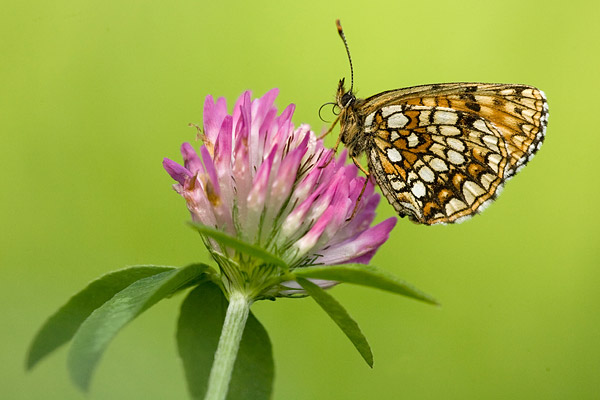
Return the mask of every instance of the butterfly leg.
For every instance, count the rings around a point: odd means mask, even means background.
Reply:
[[[352,159],[356,166],[365,174],[366,178],[364,182],[364,184],[358,197],[356,201],[354,209],[350,218],[347,219],[347,221],[353,219],[358,210],[358,206],[366,189],[366,187],[370,179],[371,175],[368,170],[364,168],[356,157],[352,157]]]
[[[341,130],[337,140],[332,152],[329,157],[327,161],[324,165],[320,166],[320,168],[324,168],[330,163],[334,156],[337,152],[337,150],[341,142],[342,137],[342,133]],[[319,137],[319,139],[321,139],[330,132],[336,124],[339,119],[339,115],[332,125],[329,130]]]
[[[353,155],[352,159],[356,166],[366,175],[367,179],[370,177],[370,172],[360,164],[360,161],[354,156]]]
[[[333,129],[338,122],[340,118],[339,114],[337,117],[329,128],[329,129],[317,138],[320,140],[321,140],[330,133],[331,133]]]

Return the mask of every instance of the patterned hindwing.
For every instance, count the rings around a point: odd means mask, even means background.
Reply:
[[[474,114],[492,123],[505,142],[508,153],[508,165],[505,180],[517,172],[527,163],[540,148],[544,138],[548,117],[548,107],[544,93],[537,88],[525,85],[470,83],[449,83],[443,84],[426,85],[384,92],[365,100],[362,106],[364,115],[370,114],[383,105],[400,104],[434,107],[443,107]]]
[[[370,133],[371,143],[368,156],[370,170],[388,200],[401,216],[407,215],[415,222],[429,224],[459,222],[484,209],[499,191],[509,167],[509,157],[504,137],[491,122],[474,114],[445,107],[410,105],[392,105],[383,107],[365,117],[365,131]]]

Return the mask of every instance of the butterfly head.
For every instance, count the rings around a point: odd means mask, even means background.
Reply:
[[[338,107],[342,110],[344,110],[352,106],[356,102],[356,98],[352,91],[346,91],[344,87],[344,79],[341,79],[339,83],[337,92],[336,97],[336,102]]]
[[[344,87],[344,79],[340,79],[336,97],[336,104],[340,111],[339,115],[341,142],[346,145],[352,157],[359,156],[365,149],[366,140],[363,140],[364,133],[360,128],[360,118],[357,109],[363,101],[357,99],[352,91],[347,91]]]

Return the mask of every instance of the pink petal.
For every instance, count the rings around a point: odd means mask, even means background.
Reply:
[[[232,152],[232,117],[227,114],[220,128],[220,132],[217,138],[214,151],[214,164],[220,187],[222,200],[230,210],[234,206],[235,189],[235,182],[232,178],[232,168],[231,164]]]
[[[186,200],[187,206],[192,216],[192,220],[212,227],[218,227],[217,220],[215,215],[213,206],[208,199],[200,181],[195,177],[190,181],[188,186],[194,188],[191,190],[187,190],[183,188],[176,189]]]
[[[375,250],[388,239],[390,232],[396,224],[396,218],[392,217],[362,232],[355,237],[339,244],[328,248],[321,253],[322,257],[318,259],[318,262],[325,265],[331,265],[335,264],[346,263],[353,259],[367,254]]]
[[[218,197],[220,194],[220,187],[219,182],[214,164],[211,156],[207,148],[203,145],[200,149],[201,154],[205,167],[207,173],[215,191],[215,193]]]
[[[265,147],[265,141],[268,130],[268,128],[272,122],[276,114],[276,109],[273,105],[274,101],[280,91],[275,88],[268,92],[260,98],[253,101],[251,107],[252,111],[251,114],[252,122],[251,129],[253,133],[251,135],[257,138],[258,149]],[[259,158],[262,158],[263,155],[259,153]]]
[[[295,246],[298,251],[297,257],[301,257],[313,249],[321,237],[327,226],[335,216],[336,210],[332,207],[328,207],[325,211],[315,224],[312,227],[303,237],[296,242]]]
[[[244,233],[247,238],[254,242],[255,240],[261,238],[256,238],[256,234],[260,226],[266,200],[270,194],[269,191],[269,183],[273,161],[276,152],[275,149],[273,150],[268,158],[260,166],[255,177],[252,188],[248,196],[247,205],[247,216],[244,224],[245,228]]]
[[[284,158],[280,165],[278,173],[273,183],[272,188],[270,206],[275,212],[282,204],[284,200],[289,196],[300,164],[301,159],[306,151],[306,148],[299,147],[295,149]]]
[[[163,167],[171,177],[182,185],[184,184],[185,180],[193,175],[189,170],[177,163],[167,158],[163,158]]]
[[[269,195],[268,188],[269,190],[269,178],[271,173],[271,169],[276,151],[276,149],[274,149],[266,160],[260,165],[253,182],[252,188],[248,196],[248,208],[258,212],[262,212],[267,195]]]
[[[183,157],[184,161],[184,166],[195,175],[195,174],[204,172],[204,168],[200,159],[191,144],[184,142],[181,147],[181,153]]]
[[[218,134],[223,120],[227,114],[227,109],[226,100],[222,97],[218,99],[216,105],[214,102],[212,96],[208,95],[205,101],[203,115],[204,125],[204,133],[211,143],[215,143]]]

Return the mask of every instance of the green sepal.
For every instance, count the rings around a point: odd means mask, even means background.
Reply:
[[[218,230],[205,225],[193,222],[189,222],[190,225],[201,234],[209,237],[224,245],[232,248],[246,255],[263,260],[267,263],[277,265],[285,271],[289,269],[288,264],[275,255],[257,246],[252,245]]]
[[[369,366],[373,367],[373,356],[369,345],[359,326],[351,317],[342,305],[324,290],[317,285],[303,278],[297,276],[297,281],[306,291],[332,319],[340,328],[349,339]]]
[[[439,305],[438,301],[431,296],[389,273],[374,266],[361,264],[340,264],[342,265],[318,266],[305,267],[296,269],[293,272],[295,276],[299,277],[330,280],[361,285],[376,288],[409,297],[418,300],[435,305]]]
[[[72,339],[80,325],[88,318],[91,313],[119,292],[136,281],[157,274],[174,269],[176,267],[160,266],[133,266],[105,274],[92,282],[86,287],[72,297],[44,323],[34,338],[29,349],[26,361],[26,369],[30,370],[42,359]]]
[[[182,289],[198,283],[207,278],[207,272],[212,269],[206,264],[194,264],[188,266],[164,272],[138,280],[119,292],[97,309],[83,322],[73,338],[73,342],[68,355],[68,367],[72,381],[81,389],[87,392],[96,366],[109,343],[124,326],[158,301]]]
[[[225,318],[228,304],[226,299],[218,286],[212,282],[204,282],[189,293],[181,306],[181,311],[178,322],[177,335],[178,350],[183,363],[189,392],[193,399],[202,399],[206,393],[209,375]],[[267,332],[251,312],[247,320],[234,368],[227,397],[228,400],[241,400],[245,399],[268,400],[271,394],[274,375],[274,365],[270,341]]]

